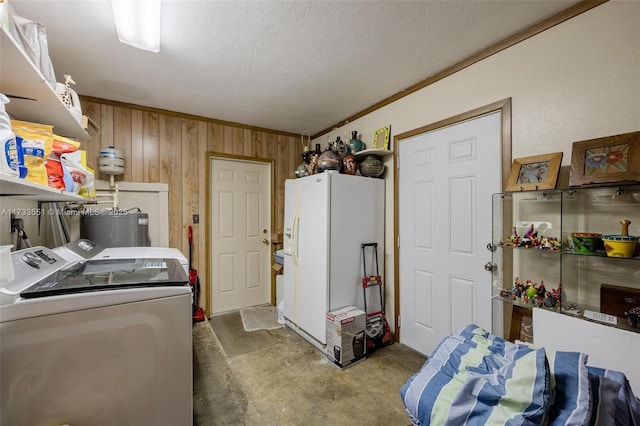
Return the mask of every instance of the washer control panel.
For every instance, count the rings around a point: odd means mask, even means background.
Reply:
[[[11,253],[12,263],[14,271],[14,280],[8,283],[0,289],[0,300],[2,305],[16,300],[22,291],[37,282],[67,265],[71,263],[60,256],[50,249],[42,246],[36,246]]]

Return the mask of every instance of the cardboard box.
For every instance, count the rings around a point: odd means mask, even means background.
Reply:
[[[327,323],[327,338],[326,355],[334,364],[340,367],[345,367],[351,365],[360,360],[365,359],[366,349],[365,335],[366,315],[364,311],[352,306],[349,306],[344,308],[330,312],[326,315]]]

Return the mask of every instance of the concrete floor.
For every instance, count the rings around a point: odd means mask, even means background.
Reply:
[[[326,356],[288,328],[247,332],[242,329],[241,315],[237,312],[216,317],[212,320],[194,324],[193,334],[194,356],[194,426],[223,425],[370,425],[401,426],[410,424],[399,396],[399,389],[425,362],[424,356],[401,344],[394,344],[377,350],[365,360],[343,370],[328,362]]]

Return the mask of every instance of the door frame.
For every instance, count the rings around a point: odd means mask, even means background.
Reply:
[[[394,334],[396,342],[400,342],[400,278],[399,263],[400,259],[399,236],[399,187],[400,189],[398,162],[401,143],[404,139],[442,128],[454,125],[491,113],[501,111],[501,137],[502,141],[501,152],[501,161],[502,191],[504,191],[509,177],[512,159],[511,130],[512,125],[511,118],[511,97],[505,99],[414,129],[394,136],[394,144],[395,148],[393,158],[394,180],[394,284]]]
[[[273,242],[273,238],[276,220],[275,215],[275,171],[274,160],[265,158],[229,154],[207,151],[205,154],[206,161],[205,188],[205,278],[205,311],[207,318],[211,318],[211,284],[210,280],[211,268],[211,262],[210,258],[211,252],[210,230],[211,210],[210,206],[211,200],[211,161],[214,159],[229,160],[235,160],[241,162],[248,162],[268,164],[271,179],[270,204],[271,215],[270,232],[270,241]],[[270,282],[271,292],[270,301],[271,305],[275,305],[276,295],[275,276],[273,272],[270,275]],[[270,243],[270,259],[273,258],[274,250],[274,244]]]

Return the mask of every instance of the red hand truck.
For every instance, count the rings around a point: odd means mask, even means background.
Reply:
[[[384,303],[382,278],[379,274],[379,269],[377,249],[378,243],[365,243],[361,244],[363,264],[363,273],[362,284],[364,300],[364,310],[366,314],[366,322],[365,333],[367,337],[367,352],[369,353],[376,349],[393,343],[391,337],[390,328],[384,312]],[[367,289],[378,287],[379,293],[380,309],[369,312],[367,306]],[[376,275],[368,275],[366,263],[366,249],[372,247],[375,261]]]

